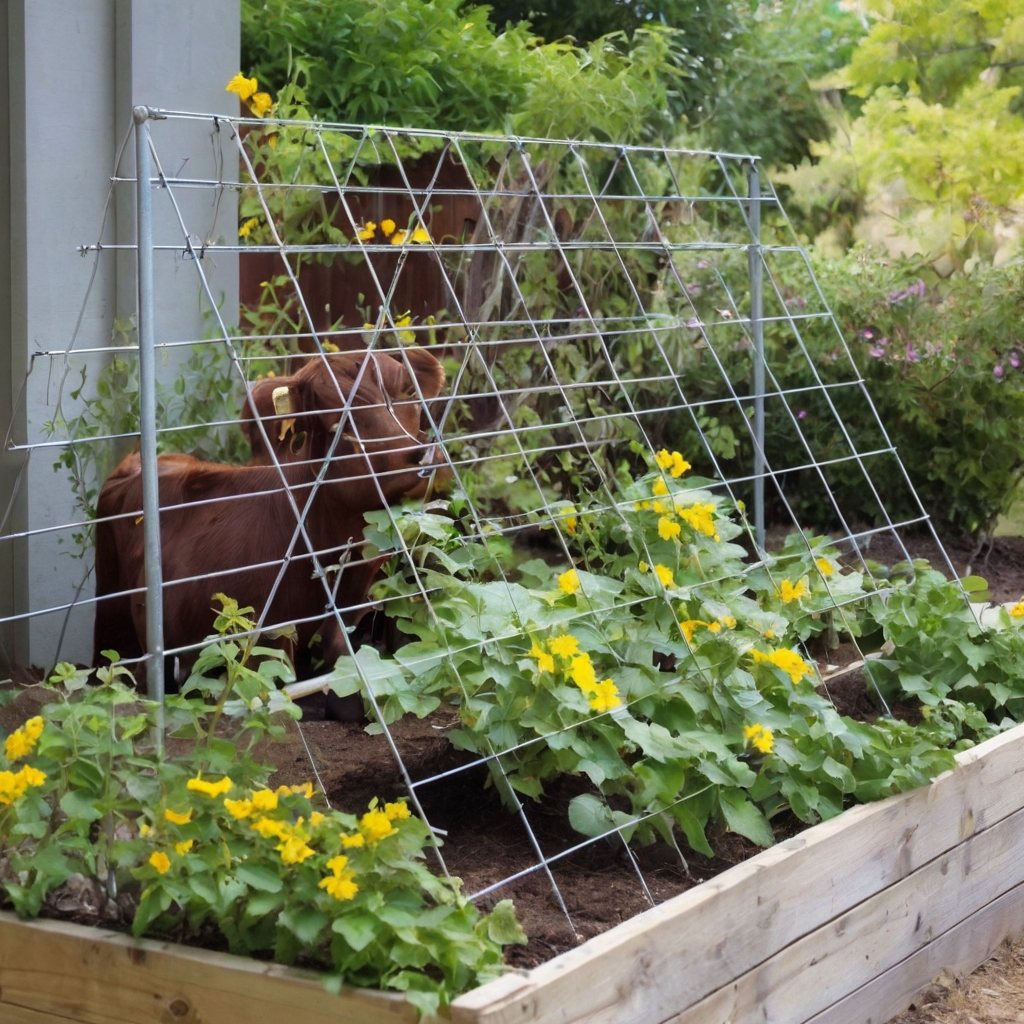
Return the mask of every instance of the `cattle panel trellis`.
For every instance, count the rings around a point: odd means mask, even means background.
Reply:
[[[818,550],[807,524],[829,530],[851,565],[863,565],[872,537],[930,524],[867,395],[849,349],[755,157],[677,149],[221,117],[136,108],[138,246],[90,244],[82,252],[97,261],[138,249],[139,320],[101,351],[51,347],[34,361],[32,372],[81,376],[107,402],[54,420],[52,437],[25,445],[31,458],[61,458],[81,496],[81,516],[56,528],[89,554],[99,484],[140,436],[143,502],[106,519],[145,532],[145,584],[119,581],[125,609],[144,598],[147,651],[118,651],[160,698],[166,671],[194,659],[199,642],[165,644],[161,599],[188,585],[231,594],[240,572],[269,573],[268,595],[256,612],[261,633],[297,626],[340,638],[345,654],[331,678],[339,692],[360,689],[421,815],[421,790],[483,765],[518,819],[533,852],[530,865],[469,895],[490,896],[523,874],[545,874],[572,933],[576,932],[552,868],[589,844],[658,826],[660,810],[641,820],[608,808],[593,813],[577,844],[551,849],[537,834],[526,763],[534,742],[496,726],[473,758],[421,778],[406,766],[389,726],[401,710],[429,711],[440,699],[398,693],[397,675],[426,676],[443,668],[456,683],[448,699],[471,703],[478,694],[467,667],[502,643],[522,643],[522,658],[551,658],[536,638],[544,585],[558,614],[546,621],[617,661],[610,608],[664,607],[674,623],[702,600],[701,584],[677,593],[656,549],[644,549],[634,589],[609,591],[578,556],[580,538],[601,515],[617,523],[608,537],[631,537],[632,516],[679,496],[687,462],[701,477],[687,522],[719,542],[709,510],[727,508],[747,565],[780,587],[770,552],[776,526],[795,531],[807,556]],[[191,544],[187,519],[158,515],[157,451],[198,452],[226,464],[263,458],[287,507],[287,553],[271,559],[258,547],[263,525],[237,513],[236,532],[254,543],[230,570],[198,564],[161,580],[160,543]],[[378,500],[364,502],[372,527],[318,548],[313,523],[318,493],[356,488],[353,478],[328,477],[332,459],[410,446],[417,456],[408,507],[388,500],[386,480],[372,478]],[[161,162],[161,128],[176,121],[200,121],[233,141],[239,159],[217,180],[198,180]],[[162,339],[152,272],[163,260],[192,265],[209,323],[208,338]],[[325,456],[311,457],[293,382],[354,352],[355,380],[316,411],[334,418]],[[204,239],[181,199],[193,190],[240,194],[241,239]],[[475,581],[479,630],[451,631],[434,564]],[[206,266],[238,255],[244,284],[242,327],[235,327],[209,282]],[[364,628],[391,613],[411,626],[409,635],[452,641],[440,655]],[[252,495],[204,497],[184,513],[204,523],[228,520]],[[627,683],[580,683],[597,718],[619,714]],[[318,610],[299,621],[274,598],[299,577],[317,591]],[[448,376],[440,396],[426,388],[416,352],[433,352]],[[824,616],[841,628],[848,599],[837,576],[822,579],[830,600]],[[874,511],[870,522],[847,520],[841,497],[853,488]],[[582,718],[543,733],[553,749],[571,745]],[[368,436],[359,417],[376,411],[395,428]],[[824,350],[844,371],[823,382],[814,353]],[[636,478],[662,471],[649,498],[634,493]],[[873,426],[855,439],[845,422],[852,409]],[[30,609],[27,616],[96,603],[83,589],[61,609]],[[246,402],[254,413],[243,445],[235,423]],[[400,395],[384,385],[384,368],[412,384]],[[686,643],[677,643],[671,656],[704,671]],[[108,360],[97,379],[87,381],[82,359]],[[296,653],[316,689],[324,684],[309,655]],[[136,189],[136,179],[114,170],[113,189]],[[653,904],[643,871],[624,842],[639,884]],[[402,425],[402,407],[415,409],[422,430]],[[305,462],[311,479],[296,488],[292,468]],[[388,585],[368,588],[389,558]],[[357,401],[364,385],[376,387],[374,402]],[[689,629],[722,625],[702,620],[694,612]]]

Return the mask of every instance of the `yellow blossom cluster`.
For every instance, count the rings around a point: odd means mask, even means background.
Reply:
[[[1023,598],[1015,604],[1009,611],[1010,616],[1016,618],[1024,617],[1024,598]]]
[[[750,652],[755,662],[762,663],[768,663],[781,669],[788,674],[795,685],[805,676],[812,673],[811,667],[795,651],[783,648],[767,654],[756,649]]]
[[[569,663],[563,669],[565,676],[575,684],[587,698],[591,708],[602,713],[622,704],[619,692],[611,678],[598,682],[595,669],[589,654],[579,650],[578,639],[567,632],[547,640],[547,650],[535,641],[529,654],[538,660],[538,671],[552,673],[556,671],[555,656]]]
[[[256,77],[247,78],[238,72],[228,83],[225,91],[237,94],[242,102],[246,103],[257,117],[264,117],[273,106],[273,101],[268,93],[258,91],[258,81]]]
[[[820,574],[824,577],[828,577],[834,574],[835,568],[831,561],[825,558],[819,558],[815,560],[815,564]]]
[[[730,615],[719,620],[709,621],[693,619],[684,620],[679,622],[679,628],[688,643],[692,643],[693,637],[698,628],[704,628],[714,634],[719,633],[724,625],[728,629],[736,626],[736,619]]]
[[[716,541],[721,540],[713,519],[715,508],[714,503],[696,503],[691,506],[677,510],[679,517],[689,524],[695,532],[711,537]]]
[[[229,776],[225,776],[216,782],[212,782],[198,777],[188,780],[186,787],[189,791],[197,792],[212,798],[224,795],[232,789],[233,783]]]
[[[655,461],[659,468],[670,473],[673,478],[677,478],[691,468],[691,464],[686,461],[678,451],[669,451],[662,449],[655,454]]]
[[[340,901],[351,900],[359,890],[358,884],[354,882],[354,872],[348,868],[348,857],[341,854],[330,859],[326,866],[332,873],[324,878],[318,883],[319,887],[325,889],[329,895]]]
[[[787,579],[783,579],[779,585],[776,594],[784,603],[790,603],[796,601],[807,595],[808,591],[805,579],[801,579],[795,584]]]
[[[255,217],[251,217],[246,220],[239,226],[238,231],[239,237],[244,238],[248,237],[251,233],[259,224],[259,218]]]
[[[581,589],[581,584],[577,570],[571,569],[557,576],[559,588],[564,594],[569,595],[577,593]]]
[[[404,229],[396,230],[395,221],[389,218],[385,218],[380,223],[379,228],[382,235],[390,240],[390,244],[399,245],[409,242],[416,244],[431,243],[431,236],[422,226],[418,226],[410,232]],[[378,228],[378,223],[371,221],[367,221],[357,229],[357,240],[365,242],[371,241],[375,238]]]
[[[25,765],[17,772],[6,770],[0,771],[0,806],[11,805],[22,797],[30,787],[41,787],[46,781],[46,774],[38,769]]]
[[[746,742],[760,752],[766,754],[771,753],[774,743],[774,739],[772,730],[759,724],[744,727],[744,737]]]
[[[4,743],[4,751],[8,761],[13,762],[25,757],[32,753],[44,729],[44,721],[42,717],[36,716],[26,721],[23,725],[8,736]]]

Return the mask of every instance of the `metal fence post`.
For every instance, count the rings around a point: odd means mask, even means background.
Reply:
[[[765,429],[765,367],[763,333],[763,271],[760,224],[760,202],[761,194],[759,170],[755,162],[748,164],[748,221],[753,240],[748,247],[748,268],[750,283],[750,332],[754,350],[753,371],[754,427],[755,445],[753,467],[755,541],[760,552],[764,552],[765,534],[764,485],[765,463],[764,447]]]
[[[143,513],[145,552],[147,658],[146,665],[148,696],[161,704],[158,712],[157,745],[162,749],[164,695],[165,691],[162,595],[162,572],[157,459],[154,330],[153,239],[150,140],[149,127],[150,112],[147,107],[137,106],[133,111],[135,126],[136,161],[138,305],[139,387],[140,415],[140,451],[143,493]]]

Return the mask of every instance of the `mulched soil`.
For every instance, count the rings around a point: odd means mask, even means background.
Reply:
[[[430,824],[447,833],[441,855],[450,874],[461,877],[467,894],[485,893],[478,901],[484,908],[503,898],[512,898],[530,941],[526,947],[509,947],[508,961],[516,967],[532,967],[758,853],[758,848],[743,838],[726,832],[709,837],[718,856],[709,859],[687,851],[685,858],[663,842],[630,851],[619,841],[591,844],[574,851],[581,838],[569,825],[567,810],[570,799],[587,788],[584,780],[567,779],[549,788],[542,804],[526,800],[519,813],[506,810],[495,787],[487,785],[486,770],[452,747],[444,735],[455,723],[454,712],[442,709],[423,720],[404,720],[391,727],[391,734],[413,784],[444,774],[445,778],[413,787]],[[332,807],[360,814],[371,798],[393,799],[409,793],[384,736],[369,736],[359,724],[324,721],[322,697],[305,698],[302,727],[290,728],[286,741],[264,748],[263,757],[278,767],[273,785],[306,782],[314,768]],[[967,546],[952,544],[946,549],[959,574],[982,574],[989,580],[992,601],[1018,600],[1024,593],[1024,538],[997,538],[990,551],[975,553]],[[831,676],[826,689],[841,712],[868,721],[880,712],[865,692],[863,674],[855,670],[833,675],[860,655],[851,645],[820,653],[819,666]],[[129,908],[110,905],[96,885],[87,883],[54,894],[46,913],[91,923],[117,923],[129,916]],[[29,689],[13,705],[0,709],[0,725],[7,731],[38,710],[41,691]],[[876,536],[866,556],[887,565],[903,560],[903,549],[894,540]],[[924,557],[940,569],[946,565],[931,538],[916,537],[903,541],[913,557]],[[1013,1016],[908,1016],[903,1023],[1024,1020],[1015,1010]],[[794,834],[804,826],[787,814],[772,822],[779,840]],[[22,671],[13,683],[24,687],[35,681],[32,673]],[[1024,953],[1014,953],[1010,958],[1024,980]],[[913,720],[915,707],[894,707],[894,714]],[[493,890],[488,887],[504,877],[514,879]],[[550,879],[541,861],[550,862]]]

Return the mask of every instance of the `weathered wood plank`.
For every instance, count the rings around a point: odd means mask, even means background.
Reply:
[[[997,951],[1004,942],[1016,940],[1024,931],[1024,885],[1019,885],[903,961],[811,1019],[807,1024],[881,1024],[909,1007],[943,970],[958,978],[966,976]]]
[[[0,913],[0,1006],[6,1014],[10,1006],[43,1014],[42,1021],[70,1019],[88,1024],[213,1024],[284,1024],[298,1018],[306,1024],[414,1024],[418,1016],[400,995],[353,989],[334,996],[326,992],[313,972],[150,940],[138,940],[119,934],[57,921],[23,922],[10,913]]]
[[[873,804],[856,807],[625,923],[517,979],[504,978],[462,996],[452,1005],[452,1020],[469,1024],[518,1024],[613,1019],[619,1024],[644,1024],[665,1020],[741,977],[766,959],[907,876],[981,830],[1024,808],[1024,726],[1020,726],[958,756],[958,769],[935,780],[931,785]]]
[[[734,1024],[802,1024],[900,963],[1024,881],[1024,859],[1019,855],[1024,841],[1024,809],[966,841],[812,933],[771,956],[767,961],[670,1019],[671,1024],[718,1024],[725,1019]],[[589,1019],[594,1024],[603,1024],[606,1016],[599,1014]]]

